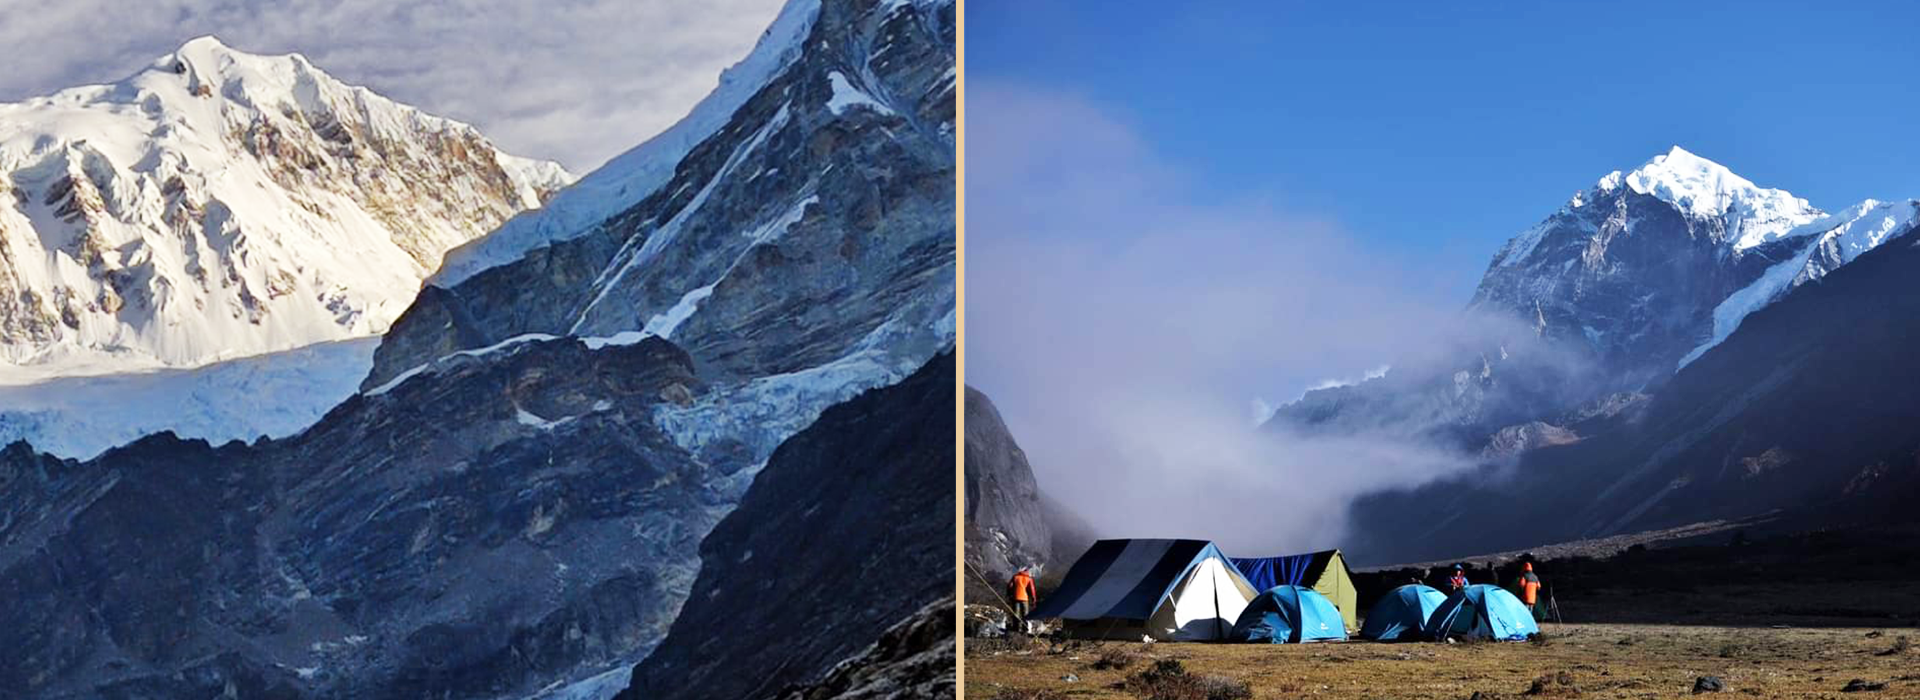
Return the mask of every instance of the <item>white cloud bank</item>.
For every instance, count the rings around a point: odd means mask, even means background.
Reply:
[[[1457,303],[1418,262],[1361,246],[1335,222],[1288,212],[1265,202],[1222,201],[1218,193],[1202,191],[1139,134],[1095,104],[1052,91],[974,81],[969,92],[968,382],[992,396],[1034,466],[1043,489],[1083,516],[1104,536],[1210,538],[1248,556],[1339,545],[1351,499],[1384,486],[1416,483],[1469,466],[1460,456],[1402,435],[1303,438],[1250,427],[1246,405],[1251,397],[1297,391],[1327,377],[1363,377],[1440,336],[1458,318]]]

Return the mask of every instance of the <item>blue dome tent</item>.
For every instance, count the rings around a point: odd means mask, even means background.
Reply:
[[[1447,600],[1447,595],[1432,587],[1419,584],[1408,584],[1395,588],[1377,601],[1369,611],[1360,632],[1362,638],[1380,641],[1406,640],[1417,639],[1434,611]]]
[[[1341,551],[1334,549],[1295,555],[1246,558],[1236,557],[1232,559],[1234,565],[1257,591],[1264,591],[1278,585],[1299,585],[1306,586],[1323,595],[1341,611],[1346,629],[1351,633],[1358,630],[1358,599],[1351,572]]]
[[[1509,592],[1497,586],[1485,584],[1472,585],[1452,594],[1432,612],[1424,629],[1427,637],[1436,640],[1453,637],[1502,641],[1523,641],[1530,635],[1539,633],[1539,629],[1528,608]]]
[[[1237,642],[1272,643],[1295,643],[1346,640],[1347,636],[1342,614],[1327,598],[1310,588],[1296,585],[1280,585],[1269,589],[1257,597],[1242,611],[1226,639]]]

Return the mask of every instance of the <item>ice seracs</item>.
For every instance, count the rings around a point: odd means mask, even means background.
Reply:
[[[146,435],[169,430],[181,438],[200,438],[218,445],[232,440],[251,441],[261,437],[282,438],[307,428],[335,405],[353,395],[371,364],[377,338],[365,338],[314,344],[292,350],[220,362],[196,368],[60,377],[18,386],[0,385],[0,445],[23,439],[35,449],[74,459],[91,459],[110,448],[130,443]]]

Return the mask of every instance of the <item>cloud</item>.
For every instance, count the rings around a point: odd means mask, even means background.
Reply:
[[[975,80],[969,91],[967,288],[968,380],[992,396],[1033,463],[1043,488],[1108,536],[1211,537],[1249,555],[1339,544],[1349,501],[1382,486],[1416,483],[1471,466],[1464,457],[1402,431],[1391,435],[1301,436],[1251,427],[1246,404],[1262,395],[1291,395],[1325,377],[1362,376],[1445,337],[1459,317],[1457,301],[1435,291],[1441,285],[1415,261],[1363,247],[1336,222],[1259,200],[1239,200],[1195,188],[1176,164],[1110,110],[1059,91]]]
[[[709,0],[698,2],[619,0],[325,0],[289,4],[256,0],[153,0],[133,4],[116,0],[70,0],[58,3],[0,0],[0,46],[8,46],[8,67],[0,73],[0,101],[15,101],[76,85],[114,81],[131,74],[195,36],[212,34],[238,49],[260,54],[302,53],[329,74],[438,115],[473,123],[509,153],[558,160],[580,174],[674,123],[715,86],[720,70],[743,58],[779,10],[783,0]]]

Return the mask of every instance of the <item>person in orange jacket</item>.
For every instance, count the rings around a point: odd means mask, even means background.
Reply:
[[[1545,620],[1547,613],[1540,595],[1541,581],[1535,573],[1531,562],[1524,562],[1522,572],[1517,582],[1517,587],[1520,599],[1532,612],[1536,620]]]
[[[1464,571],[1464,567],[1460,564],[1456,564],[1453,572],[1448,581],[1450,592],[1454,592],[1462,590],[1468,585],[1468,580]]]
[[[1026,629],[1026,620],[1033,603],[1037,602],[1037,588],[1028,567],[1023,566],[1014,575],[1008,584],[1009,596],[1013,602],[1015,617],[1022,632]]]

